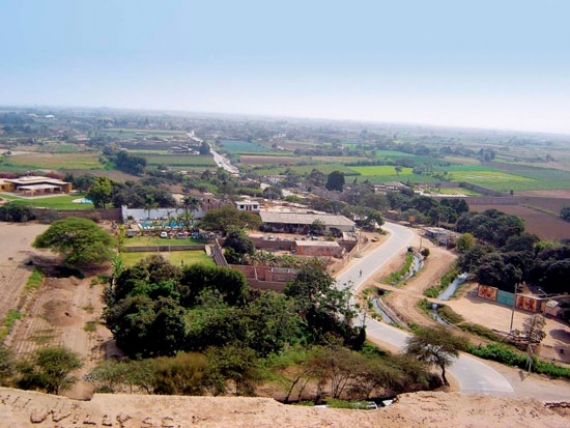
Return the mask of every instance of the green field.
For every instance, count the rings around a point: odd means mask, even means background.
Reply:
[[[300,175],[309,174],[314,168],[325,174],[329,174],[334,171],[341,171],[347,176],[355,176],[360,175],[356,171],[339,163],[330,163],[328,164],[320,164],[298,165],[284,166],[269,168],[264,168],[256,169],[255,172],[260,175],[270,175],[283,174],[288,169]]]
[[[476,196],[480,196],[480,193],[476,192],[472,190],[460,187],[456,188],[445,188],[437,189],[437,193],[443,194],[446,195],[457,195]]]
[[[103,165],[99,161],[99,155],[95,153],[85,154],[52,154],[32,153],[28,154],[9,156],[5,161],[5,165],[9,167],[15,167],[31,169],[51,169],[58,170],[81,169],[87,170],[94,169],[103,169]]]
[[[94,207],[92,203],[74,203],[73,200],[84,197],[82,195],[76,194],[72,196],[70,195],[65,195],[35,199],[21,198],[6,194],[0,194],[3,199],[10,200],[19,201],[27,205],[42,208],[49,208],[57,210],[84,210],[93,209]]]
[[[59,153],[64,154],[75,153],[78,151],[76,145],[70,144],[66,144],[54,142],[48,142],[43,145],[36,151],[46,153]]]
[[[164,239],[154,236],[137,236],[125,239],[125,247],[144,246],[161,246],[168,245],[173,246],[196,245],[202,244],[204,243],[191,239],[187,238],[183,239]]]
[[[508,183],[522,183],[535,184],[536,180],[529,178],[498,171],[490,170],[485,170],[481,171],[454,171],[449,173],[449,175],[452,179],[452,181],[459,182],[466,182],[493,189],[496,187],[490,187]]]
[[[161,164],[174,167],[189,167],[212,168],[217,167],[211,155],[197,156],[164,155],[155,155],[157,154],[148,155],[142,154],[142,156],[146,158],[148,165],[154,166]]]
[[[397,176],[394,166],[386,165],[382,165],[378,166],[371,166],[349,167],[360,175],[368,177],[369,176]],[[403,177],[408,176],[413,174],[413,168],[402,168],[402,170],[399,174],[399,176]]]
[[[142,252],[122,253],[123,261],[126,267],[132,267],[145,257],[155,254],[160,254],[172,264],[176,266],[184,265],[185,266],[198,263],[204,263],[214,265],[214,261],[203,251],[197,250],[195,251],[176,251],[159,253],[149,252]]]
[[[182,131],[161,130],[151,129],[120,128],[103,129],[102,132],[110,136],[127,139],[133,139],[145,137],[155,137],[164,138],[170,136],[182,137],[187,138],[186,132]]]
[[[253,143],[248,141],[238,140],[220,140],[219,142],[224,148],[226,150],[231,153],[246,154],[256,154],[270,151],[267,148],[259,144]]]

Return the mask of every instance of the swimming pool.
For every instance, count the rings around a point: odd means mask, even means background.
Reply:
[[[141,221],[138,226],[142,229],[180,229],[184,227],[184,223],[180,222],[173,221],[167,222],[159,222]]]
[[[90,199],[86,198],[79,198],[72,201],[75,203],[86,204],[90,204],[93,202]]]

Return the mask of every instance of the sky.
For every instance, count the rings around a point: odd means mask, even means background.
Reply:
[[[566,133],[570,134],[570,1],[564,0],[429,0],[349,0],[227,0],[0,0],[0,105],[101,107],[245,114],[427,124]]]

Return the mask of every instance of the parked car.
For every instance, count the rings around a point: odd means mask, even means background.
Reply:
[[[167,232],[163,231],[164,232],[160,232],[160,238],[168,238],[168,236]]]

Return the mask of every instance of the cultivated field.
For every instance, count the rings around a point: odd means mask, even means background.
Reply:
[[[267,152],[268,150],[265,146],[247,141],[237,140],[219,140],[220,144],[230,153],[248,153]]]
[[[516,215],[524,219],[527,232],[538,235],[543,240],[557,240],[565,238],[570,240],[570,223],[562,221],[559,217],[543,212],[520,205],[470,205],[471,211],[483,211],[489,209],[496,209],[511,215]]]
[[[15,167],[31,169],[42,169],[65,170],[75,169],[78,170],[103,169],[103,165],[99,161],[99,155],[96,153],[72,154],[74,153],[64,154],[36,153],[28,153],[30,154],[15,155],[8,157],[5,162],[5,165]]]
[[[154,154],[150,155],[144,154],[140,154],[146,159],[149,166],[163,165],[180,168],[181,167],[190,169],[191,168],[203,169],[212,168],[216,166],[212,156],[208,155],[199,156],[173,155],[158,155]]]
[[[297,157],[289,156],[284,156],[262,155],[240,155],[240,163],[247,165],[290,165],[295,164],[301,161],[301,158]]]

